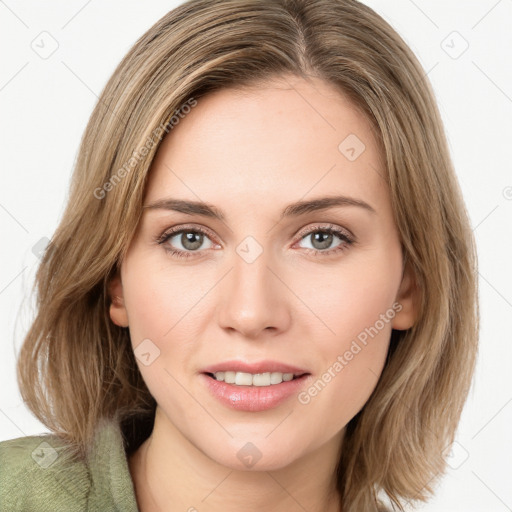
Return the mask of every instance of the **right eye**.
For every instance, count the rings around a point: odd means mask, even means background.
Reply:
[[[212,248],[213,244],[208,236],[208,232],[202,228],[198,227],[182,228],[174,228],[167,231],[158,238],[157,242],[164,245],[164,249],[170,254],[177,257],[187,258],[192,256],[192,253],[199,252],[205,241],[209,239],[211,246],[202,249]]]

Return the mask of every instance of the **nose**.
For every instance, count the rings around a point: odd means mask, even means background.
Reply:
[[[291,320],[290,307],[290,301],[293,295],[283,282],[283,276],[279,275],[276,264],[268,258],[264,250],[255,260],[245,259],[236,252],[233,257],[233,268],[222,282],[222,286],[219,291],[220,301],[218,316],[219,325],[224,329],[238,332],[245,338],[256,339],[263,336],[262,331],[267,331],[266,336],[273,336],[288,329]]]

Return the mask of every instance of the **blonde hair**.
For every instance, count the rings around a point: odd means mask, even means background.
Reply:
[[[348,424],[337,470],[338,487],[345,512],[381,510],[378,494],[383,492],[402,511],[402,500],[426,500],[433,491],[430,483],[445,470],[444,450],[452,441],[471,383],[476,358],[479,320],[474,239],[449,154],[440,116],[429,81],[413,53],[392,27],[370,8],[354,0],[190,0],[167,13],[136,42],[118,66],[102,92],[82,138],[66,210],[40,264],[36,277],[38,313],[20,351],[17,370],[22,397],[39,420],[83,455],[102,416],[121,420],[129,451],[135,450],[150,433],[156,404],[137,369],[128,330],[112,324],[109,315],[108,281],[118,272],[140,218],[147,175],[164,131],[181,116],[184,106],[217,89],[254,85],[291,74],[307,79],[314,75],[334,85],[364,112],[376,130],[383,153],[396,225],[400,234],[405,260],[411,266],[420,295],[420,311],[415,325],[407,331],[393,331],[386,364],[375,391],[362,409]]]

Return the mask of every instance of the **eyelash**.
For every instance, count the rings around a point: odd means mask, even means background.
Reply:
[[[306,248],[305,250],[315,256],[331,256],[332,254],[341,252],[345,250],[354,243],[354,239],[344,231],[331,224],[323,226],[317,226],[304,232],[299,235],[299,242],[308,236],[317,232],[333,234],[339,237],[343,243],[332,249],[325,251]],[[163,233],[155,238],[155,242],[160,245],[166,242],[175,235],[183,233],[200,233],[210,238],[211,236],[209,231],[199,226],[189,227],[185,226],[177,229],[172,229]],[[187,259],[194,256],[198,251],[185,251],[164,247],[165,250],[170,256]]]

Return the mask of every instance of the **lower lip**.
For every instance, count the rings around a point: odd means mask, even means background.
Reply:
[[[306,374],[293,380],[267,386],[240,386],[232,384],[228,384],[223,381],[218,381],[206,374],[200,374],[209,390],[220,402],[229,407],[240,411],[257,412],[268,410],[276,407],[293,395],[297,393],[303,387],[311,374]]]

